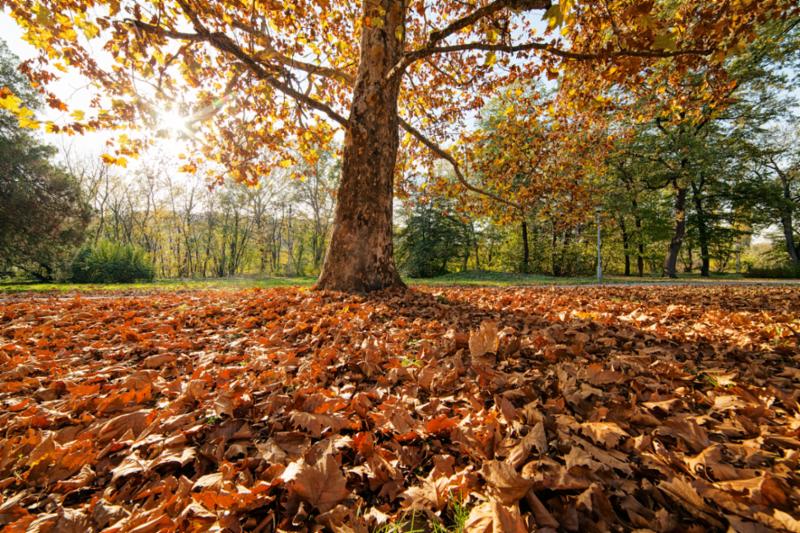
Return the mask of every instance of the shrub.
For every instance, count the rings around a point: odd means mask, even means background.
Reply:
[[[72,281],[79,283],[131,283],[137,281],[152,281],[154,277],[154,268],[146,253],[138,246],[102,241],[95,245],[82,247],[75,257],[71,265]]]
[[[794,267],[790,265],[782,265],[784,266],[764,267],[749,267],[743,276],[750,278],[776,278],[783,279],[800,278],[800,267]]]

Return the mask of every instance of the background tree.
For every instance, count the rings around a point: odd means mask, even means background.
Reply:
[[[324,288],[360,291],[402,285],[392,259],[392,202],[400,126],[421,146],[457,167],[456,159],[433,140],[436,135],[448,136],[447,116],[455,127],[499,85],[561,71],[570,82],[562,89],[566,111],[616,86],[638,86],[651,76],[663,77],[665,70],[657,68],[666,58],[671,76],[699,69],[716,76],[728,51],[753,37],[758,22],[783,18],[798,9],[793,0],[659,3],[627,0],[562,1],[552,6],[549,0],[486,0],[475,3],[379,0],[360,3],[303,0],[283,5],[275,2],[217,3],[194,0],[101,2],[46,0],[33,5],[22,0],[1,0],[25,31],[27,40],[42,50],[41,57],[25,66],[27,74],[43,88],[53,79],[59,58],[92,79],[110,97],[94,101],[98,109],[68,125],[49,124],[48,128],[72,131],[154,121],[160,107],[149,99],[180,102],[190,136],[201,140],[205,159],[218,162],[241,181],[255,181],[270,172],[269,158],[255,156],[291,141],[305,152],[335,125],[345,130],[341,176],[332,237],[318,286]],[[108,160],[120,162],[138,150],[137,142],[122,142]],[[536,30],[533,12],[544,13],[549,23],[545,36]],[[113,60],[107,64],[95,58],[95,49],[107,50]],[[54,94],[46,95],[51,106],[66,107]],[[716,87],[711,85],[700,100],[714,99]],[[150,96],[137,81],[144,78],[152,89]],[[237,111],[214,112],[226,106]]]
[[[448,272],[448,263],[469,248],[470,240],[470,227],[453,212],[453,206],[444,201],[422,197],[413,201],[404,227],[398,237],[398,263],[402,271],[412,278],[421,278],[437,276]]]
[[[83,239],[85,227],[89,220],[90,211],[82,196],[79,184],[74,177],[51,161],[56,152],[54,148],[44,145],[18,125],[17,118],[7,111],[0,110],[0,259],[0,265],[7,270],[15,267],[43,280],[52,280],[61,274]],[[7,99],[19,99],[16,105],[29,109],[37,107],[36,94],[16,69],[17,60],[0,40],[0,95]]]

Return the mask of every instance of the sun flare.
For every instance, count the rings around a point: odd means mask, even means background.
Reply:
[[[189,131],[189,118],[183,115],[176,109],[166,109],[162,110],[159,110],[156,117],[156,130],[165,132],[171,136],[179,136],[182,134],[187,134]]]

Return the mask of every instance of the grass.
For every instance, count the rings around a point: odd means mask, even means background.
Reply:
[[[467,272],[452,273],[433,278],[423,279],[411,279],[405,280],[412,285],[435,286],[450,286],[454,285],[467,286],[494,286],[498,287],[509,286],[544,285],[585,285],[597,283],[595,276],[569,277],[558,277],[535,274],[526,274],[483,271],[465,271]],[[714,274],[709,278],[703,278],[698,274],[681,274],[677,280],[663,277],[646,276],[642,277],[634,276],[605,275],[602,280],[607,283],[629,283],[633,284],[647,283],[694,281],[708,281],[715,282],[729,280],[733,281],[746,279],[740,274]]]
[[[125,284],[84,284],[62,283],[0,282],[0,293],[18,293],[31,292],[54,293],[91,292],[122,292],[173,291],[191,290],[265,288],[287,286],[311,286],[316,281],[316,277],[248,277],[178,280],[159,280],[152,282]],[[595,277],[557,277],[534,274],[527,274],[481,271],[468,271],[448,274],[433,278],[404,280],[411,286],[482,286],[487,287],[570,285],[587,285],[596,283]],[[714,274],[709,278],[703,278],[696,274],[682,274],[677,280],[661,277],[645,277],[610,275],[603,278],[605,283],[623,284],[683,282],[704,282],[737,281],[745,280],[749,282],[768,281],[789,282],[793,280],[762,280],[745,277],[739,274]]]
[[[470,509],[467,504],[454,497],[449,502],[448,508],[444,513],[443,520],[439,521],[426,517],[423,513],[411,512],[398,521],[387,523],[376,529],[373,533],[463,533],[468,518],[470,513]]]
[[[125,284],[90,284],[58,283],[0,282],[0,293],[41,292],[108,292],[171,291],[214,289],[231,289],[264,288],[287,286],[311,286],[317,279],[312,277],[270,277],[264,278],[242,277],[224,278],[177,280],[159,280],[152,282],[144,282]]]

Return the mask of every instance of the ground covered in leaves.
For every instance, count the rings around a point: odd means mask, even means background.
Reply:
[[[473,532],[650,530],[659,531],[800,531],[800,289],[717,286],[564,289],[418,289],[407,293],[359,297],[297,289],[172,293],[113,298],[17,298],[0,302],[0,526],[6,531],[312,531],[407,531],[413,519],[416,531],[468,530]]]

